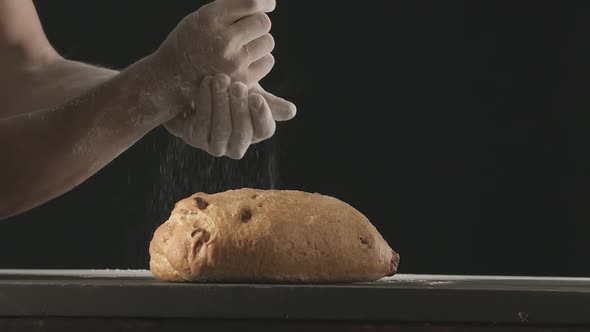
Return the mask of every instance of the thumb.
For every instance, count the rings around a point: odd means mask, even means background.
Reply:
[[[276,96],[264,90],[261,86],[257,84],[251,90],[254,92],[259,94],[265,99],[271,110],[272,115],[275,121],[285,121],[290,120],[296,116],[297,110],[296,106],[292,103],[282,98]]]

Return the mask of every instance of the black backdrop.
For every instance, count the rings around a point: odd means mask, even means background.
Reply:
[[[589,138],[590,85],[589,2],[487,1],[280,1],[273,17],[277,64],[263,86],[297,103],[300,112],[296,120],[280,125],[276,138],[256,147],[240,162],[211,158],[178,142],[158,128],[79,188],[41,207],[0,224],[0,267],[59,268],[146,268],[146,245],[155,226],[164,220],[172,202],[198,190],[215,191],[242,186],[275,187],[316,191],[342,198],[366,214],[401,255],[401,273],[590,275],[590,263],[585,260],[590,245],[587,239],[590,161],[587,149]],[[180,19],[205,1],[109,1],[36,1],[50,41],[67,57],[121,69],[153,50]]]

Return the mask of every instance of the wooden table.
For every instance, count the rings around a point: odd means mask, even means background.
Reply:
[[[399,275],[371,283],[312,285],[227,284],[189,284],[162,282],[154,279],[148,271],[126,270],[0,270],[0,331],[238,331],[514,331],[590,331],[590,278],[562,278],[420,275]]]

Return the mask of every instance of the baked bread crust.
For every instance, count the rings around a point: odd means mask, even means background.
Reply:
[[[349,205],[333,197],[292,190],[262,190],[246,188],[214,194],[197,193],[176,203],[169,219],[156,230],[150,245],[150,269],[156,278],[170,281],[213,282],[339,282],[371,281],[395,274],[399,261],[399,255],[393,251],[375,228],[364,215]]]

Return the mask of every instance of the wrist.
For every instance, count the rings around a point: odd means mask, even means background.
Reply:
[[[185,109],[188,97],[194,95],[195,84],[184,79],[176,66],[172,66],[169,60],[165,57],[158,51],[146,57],[135,65],[138,65],[135,69],[141,78],[143,89],[140,90],[142,102],[146,104],[150,112],[158,113],[162,124],[172,119]]]

